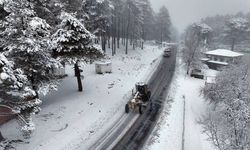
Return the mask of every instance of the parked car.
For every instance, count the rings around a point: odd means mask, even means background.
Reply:
[[[163,56],[166,57],[170,57],[171,55],[171,49],[170,48],[166,48],[164,51]]]
[[[204,79],[204,72],[203,74],[202,70],[198,69],[192,69],[191,72],[190,76],[195,78]]]

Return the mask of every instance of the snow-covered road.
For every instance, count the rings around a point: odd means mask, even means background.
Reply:
[[[169,57],[162,57],[161,63],[159,65],[157,70],[151,77],[148,83],[149,87],[151,91],[151,97],[150,99],[152,104],[151,106],[153,107],[147,107],[147,108],[143,114],[139,116],[135,123],[133,125],[126,133],[119,142],[115,145],[114,150],[125,150],[129,149],[133,150],[140,149],[143,145],[147,139],[154,127],[158,119],[165,101],[165,98],[168,92],[168,88],[171,82],[173,75],[175,67],[176,53],[176,49],[172,49],[171,56]]]
[[[192,78],[186,75],[183,66],[179,64],[181,64],[180,58],[178,64],[173,82],[171,86],[170,95],[167,97],[166,104],[161,117],[159,121],[158,125],[144,147],[145,150],[165,150],[166,148],[172,150],[215,150],[211,143],[207,140],[207,136],[202,133],[202,128],[198,122],[204,113],[206,113],[207,104],[200,93],[200,89],[205,85],[205,81],[203,80]],[[185,118],[184,126],[185,130],[183,135],[183,114],[185,114]],[[184,112],[184,100],[185,102],[185,113]],[[182,146],[182,142],[183,138],[184,140],[183,147]]]

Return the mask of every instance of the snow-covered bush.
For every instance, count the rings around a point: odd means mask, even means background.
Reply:
[[[6,57],[2,54],[0,53],[0,94],[2,101],[4,101],[11,97],[19,97],[22,99],[26,97],[27,96],[31,96],[35,94],[35,92],[26,85],[27,81],[27,76],[24,75],[22,70],[20,69],[14,69],[14,67],[13,62],[8,61]]]
[[[210,137],[219,150],[225,150],[233,149],[242,150],[246,150],[250,149],[250,86],[250,66],[249,57],[240,63],[232,66],[226,69],[220,73],[216,80],[216,84],[207,86],[203,90],[203,94],[209,101],[216,106],[210,111],[208,116],[202,121],[205,131]]]

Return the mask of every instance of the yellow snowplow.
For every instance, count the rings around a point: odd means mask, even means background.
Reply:
[[[125,112],[128,113],[130,112],[130,110],[134,111],[138,111],[141,115],[144,111],[144,110],[150,102],[150,99],[151,93],[149,89],[147,84],[143,82],[138,82],[137,84],[136,82],[135,89],[135,94],[133,91],[132,94],[134,96],[132,100],[128,101],[128,102],[125,106]]]

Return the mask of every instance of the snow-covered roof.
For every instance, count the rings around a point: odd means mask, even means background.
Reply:
[[[96,61],[96,63],[94,64],[99,65],[107,65],[113,63],[110,61]]]
[[[201,58],[200,60],[203,61],[207,61],[211,59],[207,58]]]
[[[243,54],[229,50],[223,49],[215,49],[217,50],[213,50],[211,51],[205,52],[205,54],[212,55],[220,56],[231,57],[236,57],[243,56]]]
[[[223,65],[228,65],[228,63],[219,61],[215,61],[211,60],[207,62],[210,63],[211,63]]]

